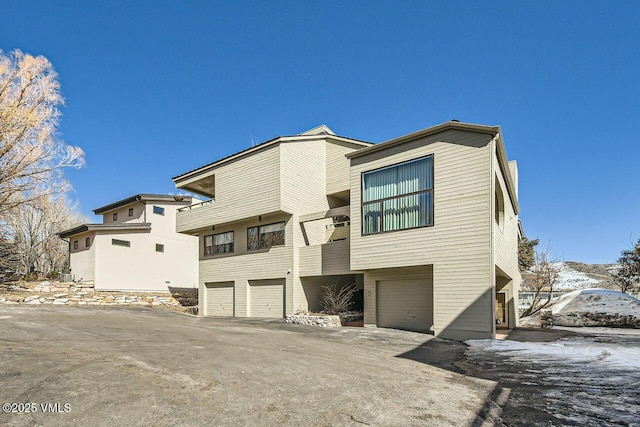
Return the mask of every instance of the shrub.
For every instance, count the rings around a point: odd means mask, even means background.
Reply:
[[[321,287],[323,288],[321,300],[321,304],[325,313],[330,314],[339,314],[348,312],[352,302],[352,297],[357,291],[355,283],[347,283],[338,290],[338,282],[330,285]]]

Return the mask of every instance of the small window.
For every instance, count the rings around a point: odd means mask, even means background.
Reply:
[[[117,221],[118,215],[117,213],[113,213],[112,217],[113,221]]]
[[[495,204],[494,209],[495,221],[501,230],[504,230],[505,203],[504,199],[504,195],[499,181],[496,176],[495,185],[495,192],[494,196],[495,200]]]
[[[156,252],[160,252],[163,253],[164,251],[164,245],[162,244],[156,244],[155,247]]]
[[[75,240],[73,243],[73,248],[74,250],[78,250],[79,244],[78,240]]]
[[[134,210],[133,208],[129,208],[128,211],[128,216],[131,217],[134,215]]]
[[[127,247],[130,247],[130,241],[121,240],[117,239],[112,239],[112,245]]]
[[[153,206],[153,213],[156,214],[160,215],[164,215],[165,211],[165,208],[157,206]]]
[[[279,245],[285,245],[285,222],[280,222],[272,224],[256,227],[249,227],[247,230],[247,250],[252,250],[268,248]]]
[[[90,237],[86,237],[85,240],[85,247],[90,247],[91,241]]]
[[[204,256],[216,255],[234,252],[234,235],[233,231],[212,235],[204,236]]]

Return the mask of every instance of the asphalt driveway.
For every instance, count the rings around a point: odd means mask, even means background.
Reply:
[[[406,356],[428,347],[432,359],[456,359],[452,353],[465,346],[446,345],[426,335],[394,330],[351,328],[329,330],[289,325],[275,321],[199,318],[153,309],[106,307],[38,307],[13,306],[0,308],[0,403],[14,403],[0,414],[0,424],[12,426],[103,425],[112,427],[141,425],[227,426],[248,425],[361,426],[464,425],[493,424],[487,406],[496,384],[492,381],[467,377],[452,370]]]

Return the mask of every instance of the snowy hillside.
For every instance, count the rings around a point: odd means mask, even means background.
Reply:
[[[558,282],[554,288],[558,290],[583,289],[600,287],[601,280],[596,279],[588,276],[584,273],[571,268],[566,262],[557,262],[552,264],[558,268],[560,277]]]

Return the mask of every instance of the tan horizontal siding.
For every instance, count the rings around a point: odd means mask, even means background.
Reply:
[[[328,209],[325,186],[326,176],[325,162],[326,156],[325,147],[327,143],[323,140],[316,140],[312,141],[303,141],[281,144],[281,175],[280,192],[283,210],[301,215],[323,211]]]
[[[433,265],[434,329],[437,335],[456,337],[468,332],[473,335],[491,336],[493,330],[492,303],[490,294],[492,289],[491,232],[492,211],[491,182],[491,136],[454,130],[445,132],[352,160],[351,177],[351,268],[355,270],[369,270],[383,268],[397,268],[414,265]],[[420,157],[434,155],[434,226],[367,236],[361,236],[361,173]],[[365,300],[365,315],[369,322],[376,314],[369,301]]]
[[[275,145],[263,151],[258,152],[253,155],[217,168],[201,177],[215,175],[215,202],[211,205],[199,207],[177,213],[177,231],[182,232],[191,232],[210,225],[228,222],[281,210],[280,189],[280,145]]]
[[[200,251],[199,276],[200,288],[204,293],[203,284],[209,282],[235,281],[235,316],[244,317],[248,315],[248,282],[252,280],[279,279],[288,275],[288,270],[293,269],[293,226],[294,222],[290,216],[264,217],[262,222],[250,221],[216,227],[215,231],[200,234]],[[285,234],[285,246],[276,246],[267,250],[247,251],[246,240],[247,227],[279,221],[286,219]],[[232,254],[209,257],[202,257],[203,249],[203,235],[224,232],[234,230],[234,253]]]
[[[314,276],[325,275],[348,274],[355,273],[349,269],[349,240],[342,240],[320,245],[303,247],[299,248],[300,265],[299,272],[299,276]]]
[[[494,168],[499,186],[501,186],[504,200],[504,219],[502,227],[494,221],[494,257],[496,265],[511,278],[519,281],[518,258],[518,218],[509,199],[509,194],[506,190],[506,185],[504,177],[498,165],[497,157],[494,156]]]
[[[348,153],[354,151],[353,146],[342,145],[342,144],[335,142],[327,142],[326,153],[326,194],[331,194],[347,190],[349,190],[349,160],[344,156]]]

